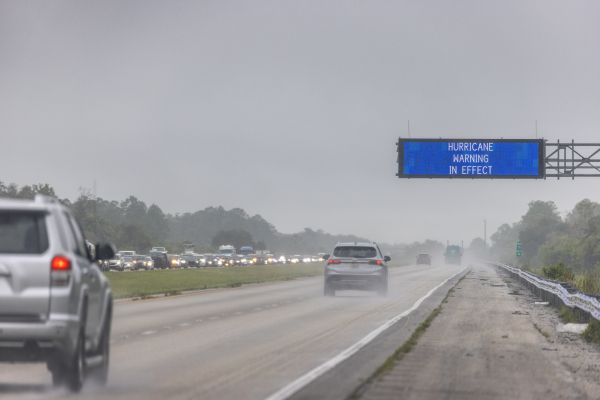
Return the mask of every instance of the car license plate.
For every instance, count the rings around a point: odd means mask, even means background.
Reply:
[[[355,269],[359,268],[359,264],[357,263],[352,263],[351,266],[351,268]]]

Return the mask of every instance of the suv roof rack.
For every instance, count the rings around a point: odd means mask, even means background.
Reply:
[[[38,194],[35,195],[34,201],[37,203],[56,204],[58,204],[58,199],[54,197],[38,193]]]

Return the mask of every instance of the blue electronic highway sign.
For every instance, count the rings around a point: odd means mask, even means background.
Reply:
[[[507,178],[514,179],[539,179],[544,178],[544,144],[542,139],[537,140],[521,140],[499,139],[495,140],[453,139],[404,139],[400,138],[398,142],[398,178],[465,178],[472,179],[476,178],[491,179]]]

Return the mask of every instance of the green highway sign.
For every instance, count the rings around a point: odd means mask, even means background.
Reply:
[[[517,257],[521,257],[522,247],[522,242],[517,242],[517,246],[516,255]]]

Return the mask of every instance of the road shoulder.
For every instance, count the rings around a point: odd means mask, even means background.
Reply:
[[[442,310],[419,340],[417,345],[387,374],[377,377],[354,393],[354,398],[369,399],[516,399],[569,398],[594,399],[600,393],[599,346],[585,343],[575,335],[556,332],[556,312],[549,308],[534,305],[536,298],[526,289],[487,266],[478,266],[454,288]]]
[[[333,399],[339,400],[347,397],[360,385],[365,382],[386,359],[411,336],[412,332],[437,308],[444,299],[449,291],[459,280],[463,276],[468,272],[468,268],[451,278],[423,301],[419,307],[407,316],[401,319],[396,323],[347,360],[321,376],[293,395],[289,399],[298,400],[303,399],[308,400],[317,398],[322,400]]]

